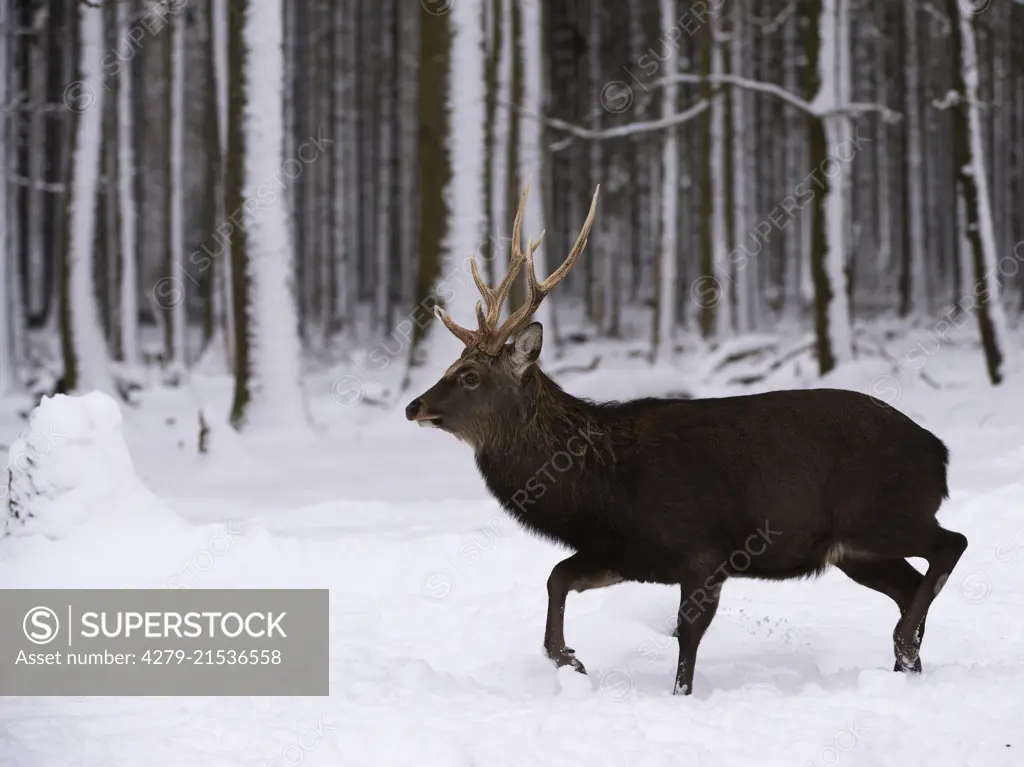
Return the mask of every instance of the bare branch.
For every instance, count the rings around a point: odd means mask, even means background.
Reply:
[[[710,105],[710,101],[700,100],[682,112],[666,118],[632,123],[602,130],[593,130],[556,118],[543,118],[510,102],[500,102],[504,106],[518,113],[543,122],[549,127],[562,131],[576,138],[587,140],[603,140],[631,136],[660,131],[691,120],[703,113]]]
[[[898,122],[903,115],[881,104],[871,103],[849,103],[840,109],[821,112],[810,102],[795,95],[781,85],[756,81],[730,74],[710,75],[680,73],[660,79],[654,84],[661,86],[676,83],[698,84],[709,82],[715,85],[727,85],[776,96],[792,106],[808,114],[820,117],[842,114],[856,115],[868,112],[880,112],[885,122]]]

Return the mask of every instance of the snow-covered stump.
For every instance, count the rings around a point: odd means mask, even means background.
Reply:
[[[136,475],[134,465],[122,435],[122,414],[115,400],[99,391],[82,396],[58,395],[44,398],[31,414],[29,426],[11,446],[0,488],[4,520],[3,535],[41,535],[53,539],[63,539],[81,530],[121,532],[128,528],[143,526],[149,530],[183,529],[187,524],[149,490]]]

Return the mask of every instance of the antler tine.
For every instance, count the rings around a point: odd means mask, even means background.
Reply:
[[[483,280],[479,272],[475,251],[471,256],[470,264],[472,276],[477,288],[481,295],[488,304],[493,300],[493,292]]]
[[[448,314],[445,310],[438,305],[434,305],[434,311],[435,317],[441,321],[450,332],[451,332],[468,347],[476,345],[481,337],[479,333],[472,331],[457,324]]]
[[[527,263],[527,299],[485,343],[492,354],[497,353],[510,337],[520,329],[532,316],[543,300],[560,281],[567,275],[585,248],[595,218],[600,185],[596,185],[588,215],[572,248],[563,263],[543,281],[537,281],[533,256],[547,230],[542,232],[536,243],[530,241],[525,259]]]
[[[491,291],[491,300],[487,302],[487,318],[488,326],[491,332],[497,329],[502,307],[521,268],[527,259],[521,248],[522,223],[532,179],[528,177],[526,185],[521,195],[519,206],[514,220],[509,269],[504,278],[497,288]]]
[[[595,190],[587,217],[569,254],[560,266],[536,287],[545,295],[553,289],[568,273],[573,267],[576,261],[585,248],[595,219],[600,185],[596,185]],[[537,280],[534,273],[532,279]]]

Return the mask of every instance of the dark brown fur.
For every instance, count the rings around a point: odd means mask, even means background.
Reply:
[[[966,537],[939,527],[934,515],[948,494],[946,474],[949,454],[941,440],[896,410],[865,394],[833,389],[801,390],[696,400],[650,399],[596,404],[567,394],[538,368],[542,329],[535,322],[495,357],[470,347],[435,386],[407,407],[407,417],[440,427],[472,445],[485,484],[504,509],[529,531],[576,552],[554,569],[548,582],[549,608],[544,647],[554,662],[585,670],[563,640],[562,618],[566,594],[627,580],[681,585],[682,597],[677,624],[680,652],[675,692],[690,693],[697,647],[716,610],[722,583],[731,576],[782,579],[815,576],[834,564],[856,581],[892,597],[902,613],[893,636],[897,671],[920,671],[919,649],[928,607],[966,547]],[[922,576],[905,559],[920,556],[930,563]]]

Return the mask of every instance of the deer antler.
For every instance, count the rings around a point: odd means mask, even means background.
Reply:
[[[486,312],[481,302],[477,302],[478,331],[472,331],[459,325],[440,307],[435,307],[435,314],[453,334],[469,346],[477,345],[490,355],[497,355],[510,337],[520,330],[530,319],[543,300],[559,282],[563,280],[585,248],[595,217],[600,184],[595,189],[588,215],[572,248],[563,263],[542,282],[537,279],[533,257],[546,232],[542,231],[536,242],[529,239],[526,252],[522,251],[521,242],[522,221],[530,188],[530,181],[528,178],[514,222],[509,269],[497,289],[491,289],[481,278],[474,253],[471,259],[472,276],[486,306]],[[527,264],[527,300],[499,328],[498,323],[503,305],[514,282],[524,264]]]

